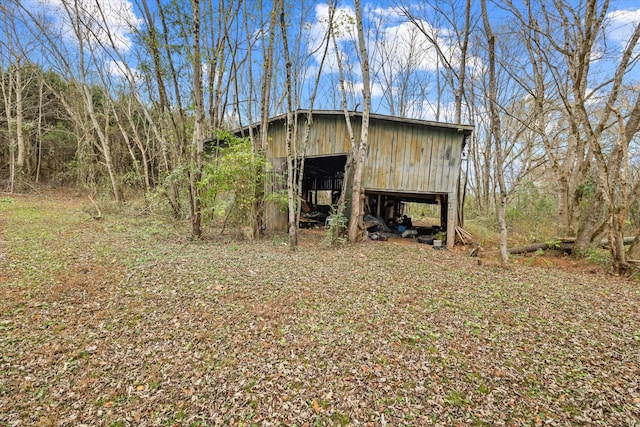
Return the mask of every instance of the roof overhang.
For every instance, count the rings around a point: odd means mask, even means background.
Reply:
[[[400,123],[405,124],[409,124],[440,129],[448,129],[455,130],[466,136],[470,135],[473,131],[474,127],[470,125],[432,121],[394,116],[378,114],[370,114],[370,120],[377,121],[383,121]],[[344,111],[336,110],[297,110],[292,113],[295,115],[307,115],[311,114],[313,118],[319,116],[325,117],[338,116],[344,117]],[[250,128],[259,129],[262,123],[255,123],[233,131],[237,134],[246,132]],[[288,114],[282,114],[269,119],[270,124],[274,122],[283,121],[287,119]],[[362,117],[363,112],[349,111],[349,117]]]

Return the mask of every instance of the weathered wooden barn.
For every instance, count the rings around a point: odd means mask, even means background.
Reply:
[[[401,214],[401,206],[408,202],[440,204],[441,223],[446,229],[453,230],[457,216],[457,189],[464,146],[474,127],[466,125],[450,124],[372,114],[370,120],[368,142],[362,184],[365,194],[365,207],[372,215],[391,221]],[[302,197],[312,205],[318,205],[318,192],[328,192],[335,197],[341,192],[347,154],[351,146],[344,113],[340,111],[314,111],[305,151]],[[286,114],[270,120],[266,153],[274,177],[286,173]],[[274,209],[268,209],[265,215],[265,226],[271,230],[286,230],[286,215]],[[294,113],[298,124],[294,138],[298,147],[302,147],[305,139],[305,124],[309,115],[308,111],[301,110]],[[356,142],[360,139],[362,113],[352,112],[350,116]],[[259,127],[254,129],[254,135],[259,135]],[[449,239],[448,245],[453,245],[453,239]],[[278,185],[274,179],[273,187]]]

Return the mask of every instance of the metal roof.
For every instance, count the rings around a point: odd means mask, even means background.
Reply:
[[[429,127],[454,129],[467,135],[471,134],[474,130],[474,126],[470,125],[432,121],[394,116],[378,114],[370,114],[370,119],[381,121],[385,121]],[[344,117],[344,112],[340,110],[311,110],[301,109],[293,112],[293,114],[303,114],[307,115],[310,113],[314,116],[339,116]],[[269,123],[286,119],[288,114],[280,114],[269,119]],[[249,128],[259,128],[261,124],[259,122],[246,126],[235,131],[236,133],[241,132]],[[356,111],[349,111],[350,117],[362,117],[363,113]]]

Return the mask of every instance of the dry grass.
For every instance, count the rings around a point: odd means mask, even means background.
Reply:
[[[185,241],[186,232],[160,219],[145,216],[108,214],[96,222],[84,211],[91,203],[69,198],[4,198],[0,202],[0,425],[190,426],[195,425],[374,425],[640,425],[640,292],[638,284],[596,272],[587,274],[517,264],[507,269],[482,265],[460,253],[431,250],[429,246],[371,242],[334,249],[323,249],[316,231],[305,236],[301,248],[292,254],[279,238],[255,242]]]

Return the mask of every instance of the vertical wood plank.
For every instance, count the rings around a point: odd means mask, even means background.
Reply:
[[[418,191],[422,191],[422,189],[425,177],[423,168],[421,166],[424,160],[423,157],[424,134],[418,127],[414,127],[412,130],[411,142],[412,140],[412,161],[411,165],[412,171],[412,177],[410,183],[410,185]]]

